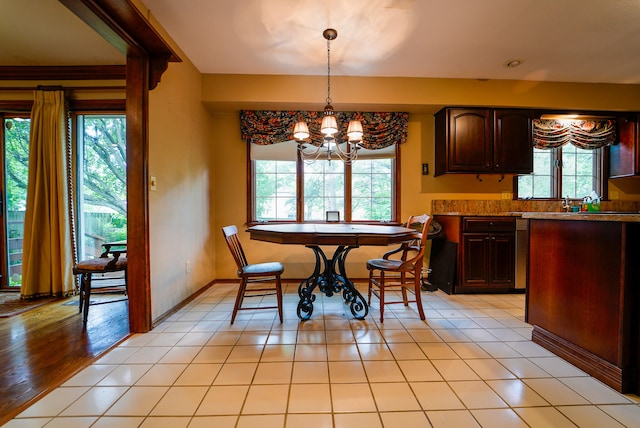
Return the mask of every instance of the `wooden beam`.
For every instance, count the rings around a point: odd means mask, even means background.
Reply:
[[[146,332],[152,329],[150,278],[148,184],[148,85],[149,65],[147,56],[128,56],[127,62],[126,116],[127,124],[127,219],[129,306],[129,320],[131,332]]]
[[[148,56],[149,62],[147,69],[149,75],[147,79],[149,89],[155,88],[159,82],[162,75],[168,66],[168,62],[181,62],[180,58],[175,52],[164,40],[137,8],[128,0],[58,0],[104,38],[113,46],[125,55],[130,56]]]

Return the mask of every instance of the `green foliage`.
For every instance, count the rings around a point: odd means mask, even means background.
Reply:
[[[5,189],[6,197],[7,211],[24,211],[26,207],[26,198],[28,175],[28,165],[30,129],[30,120],[26,118],[13,118],[6,121],[12,125],[5,126],[5,168],[6,174]]]

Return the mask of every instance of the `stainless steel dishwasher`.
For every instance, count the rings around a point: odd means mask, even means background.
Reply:
[[[515,289],[526,289],[527,281],[527,264],[528,242],[528,219],[516,218],[516,231],[515,244],[516,248],[515,269]]]

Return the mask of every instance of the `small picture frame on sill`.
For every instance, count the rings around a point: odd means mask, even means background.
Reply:
[[[326,211],[326,222],[339,222],[340,220],[340,212],[338,211]]]

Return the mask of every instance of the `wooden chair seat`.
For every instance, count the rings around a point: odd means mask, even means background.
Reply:
[[[382,258],[371,259],[367,261],[367,267],[369,271],[368,294],[368,304],[371,304],[372,294],[380,299],[380,322],[384,322],[384,305],[402,303],[406,307],[410,303],[415,303],[421,320],[425,320],[421,298],[422,274],[423,261],[429,225],[432,218],[426,214],[422,216],[410,216],[406,227],[416,227],[421,231],[419,239],[401,244],[401,246],[385,253]],[[389,301],[386,292],[391,289],[400,289],[403,300]],[[415,299],[409,301],[407,290],[414,292]]]
[[[83,324],[86,328],[90,303],[90,299],[92,288],[92,278],[94,274],[101,274],[124,271],[124,287],[123,292],[127,295],[127,257],[122,255],[121,252],[112,252],[113,256],[111,258],[107,252],[100,257],[96,258],[83,260],[77,263],[73,268],[73,274],[81,276],[79,288],[79,312],[83,312]],[[121,299],[108,302],[110,303],[127,299]],[[115,287],[108,287],[112,290]]]
[[[245,310],[277,309],[280,322],[283,323],[281,275],[284,270],[282,263],[278,262],[267,262],[263,263],[249,264],[241,245],[238,235],[238,231],[236,225],[230,225],[222,228],[223,234],[237,267],[237,274],[241,281],[238,290],[231,318],[231,324],[233,324],[238,311]],[[257,297],[275,294],[277,299],[277,305],[266,305],[247,307],[243,307],[244,297]],[[270,286],[257,284],[266,284],[270,283],[274,284]]]

